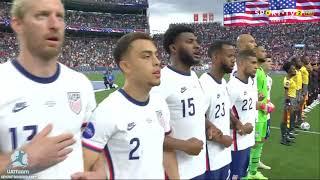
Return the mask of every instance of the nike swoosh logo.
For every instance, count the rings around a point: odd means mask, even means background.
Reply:
[[[134,124],[132,125],[127,127],[128,132],[129,131],[133,129],[136,125]]]
[[[181,93],[184,93],[187,89],[182,88],[181,91]]]
[[[23,107],[15,108],[13,110],[14,114],[15,113],[20,111],[26,108],[27,107],[29,106],[21,106]]]

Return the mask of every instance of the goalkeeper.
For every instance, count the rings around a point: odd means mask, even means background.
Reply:
[[[266,137],[267,127],[267,114],[272,112],[274,108],[273,104],[268,102],[267,76],[264,70],[267,66],[265,65],[266,57],[266,51],[264,47],[259,46],[256,50],[256,54],[258,61],[258,65],[259,67],[256,73],[256,85],[259,98],[259,102],[257,104],[258,114],[258,118],[255,125],[255,146],[251,148],[250,157],[249,168],[248,179],[267,179],[261,172],[257,171],[261,155],[265,137]]]

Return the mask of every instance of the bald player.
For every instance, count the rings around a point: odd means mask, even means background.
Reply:
[[[237,39],[236,43],[237,49],[238,51],[247,50],[252,50],[257,47],[256,41],[255,40],[253,36],[249,34],[242,34],[237,37]],[[231,74],[233,75],[237,70],[237,65],[236,63]]]

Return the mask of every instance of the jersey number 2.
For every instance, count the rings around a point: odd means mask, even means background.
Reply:
[[[137,156],[134,156],[135,151],[139,148],[140,144],[140,142],[139,138],[134,138],[130,140],[130,144],[136,143],[134,144],[136,144],[134,148],[130,151],[129,156],[129,160],[135,160],[139,159],[139,158],[138,154]]]
[[[29,141],[36,135],[37,131],[37,126],[35,125],[31,125],[29,126],[24,126],[23,129],[25,131],[31,131],[30,135],[28,136],[26,140]],[[12,148],[14,151],[17,147],[17,128],[10,128],[9,131],[11,134],[12,144]]]

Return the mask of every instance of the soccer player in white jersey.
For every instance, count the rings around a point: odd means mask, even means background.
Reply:
[[[218,138],[211,141],[207,141],[207,157],[209,161],[209,172],[207,172],[206,177],[208,179],[230,179],[231,148],[230,147],[232,143],[232,139],[230,135],[230,99],[227,90],[226,82],[223,76],[227,73],[231,73],[235,63],[235,56],[236,50],[234,46],[231,42],[227,41],[217,40],[209,47],[208,54],[212,61],[212,64],[210,72],[202,74],[200,78],[200,81],[206,96],[210,101],[210,105],[207,111],[206,116],[218,129],[222,131],[223,135]]]
[[[83,170],[83,164],[81,138],[81,127],[83,123],[90,115],[96,104],[93,89],[89,80],[82,74],[76,72],[59,63],[58,59],[64,39],[64,31],[65,27],[64,18],[64,7],[60,0],[14,0],[11,12],[12,17],[11,22],[11,26],[17,36],[19,43],[20,52],[18,58],[1,65],[0,66],[0,81],[1,85],[0,94],[0,173],[10,175],[6,169],[11,169],[13,164],[14,158],[10,160],[10,156],[13,152],[19,154],[25,154],[23,158],[27,159],[23,167],[26,170],[41,179],[69,179],[73,173]]]
[[[227,85],[227,87],[231,101],[231,104],[233,112],[240,121],[244,124],[250,125],[252,129],[255,123],[256,115],[256,103],[257,95],[253,85],[252,79],[255,75],[257,68],[257,59],[254,51],[250,50],[245,50],[239,52],[237,59],[238,70],[236,73],[234,78],[231,78]],[[233,139],[233,144],[231,147],[232,152],[231,173],[231,179],[239,179],[246,176],[246,172],[248,167],[250,152],[250,148],[255,144],[254,131],[247,134],[243,134],[240,130],[233,129],[231,132]]]
[[[94,112],[83,134],[85,169],[89,171],[95,170],[99,172],[99,169],[94,168],[96,162],[101,154],[105,153],[107,162],[108,174],[108,179],[165,179],[165,172],[163,166],[163,150],[165,134],[170,134],[170,124],[169,126],[170,115],[168,107],[165,101],[161,96],[154,94],[149,95],[151,88],[160,84],[160,62],[157,57],[157,49],[151,37],[144,33],[137,32],[125,35],[118,41],[114,53],[114,59],[124,74],[125,78],[124,87],[113,93],[100,104]],[[80,179],[87,176],[89,172],[74,174],[73,179]],[[170,164],[173,165],[177,171],[177,164]],[[178,176],[173,177],[169,175],[169,178],[178,178]]]
[[[205,112],[208,107],[208,102],[205,101],[204,93],[197,76],[195,72],[190,70],[192,66],[200,62],[200,47],[194,34],[193,30],[188,27],[182,25],[178,25],[169,28],[164,35],[164,48],[170,56],[171,65],[164,67],[161,71],[161,82],[160,86],[154,87],[152,90],[153,93],[159,93],[165,98],[170,110],[172,133],[173,141],[168,142],[168,146],[176,151],[179,170],[179,174],[182,179],[203,178],[206,168],[206,160],[205,156],[206,152],[204,143],[206,140],[206,126],[208,136],[218,136],[222,134],[215,131],[217,129],[209,122],[206,124],[205,117]]]

